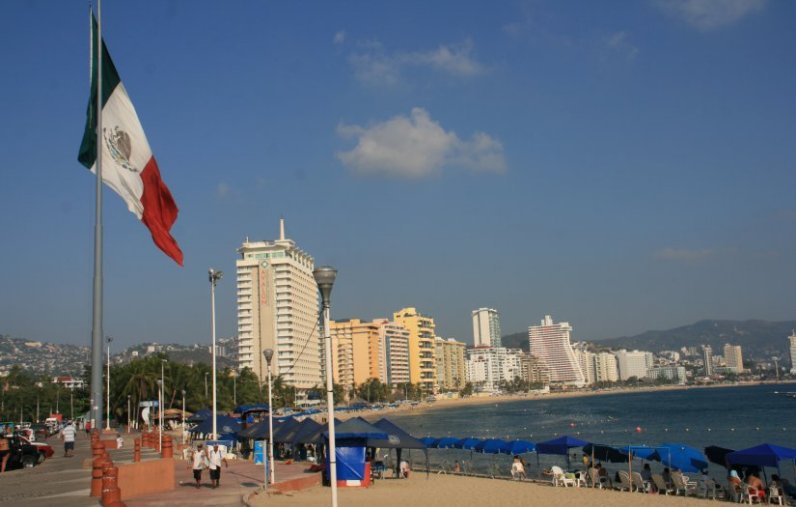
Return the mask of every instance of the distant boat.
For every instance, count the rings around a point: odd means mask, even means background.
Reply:
[[[791,391],[787,392],[783,392],[775,391],[774,394],[788,397],[796,399],[796,392]]]

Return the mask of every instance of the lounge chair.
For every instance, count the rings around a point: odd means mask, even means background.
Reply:
[[[574,487],[577,485],[575,477],[567,477],[561,468],[557,466],[551,467],[552,478],[552,482],[553,486]]]
[[[635,491],[643,493],[647,492],[647,483],[643,479],[639,472],[632,472],[631,477],[631,482],[635,490]]]
[[[689,481],[689,478],[678,471],[672,472],[672,480],[675,490],[675,495],[679,495],[682,491],[683,496],[687,496],[693,493],[696,487],[696,483]]]
[[[652,481],[656,488],[659,494],[667,495],[671,493],[675,493],[675,491],[672,487],[668,485],[661,474],[652,474]]]
[[[786,503],[785,499],[785,495],[784,491],[782,487],[774,486],[770,486],[768,492],[767,500],[769,504],[776,503],[780,505],[784,505]]]
[[[625,491],[625,490],[630,492],[634,491],[634,487],[632,483],[631,479],[629,475],[626,471],[619,471],[618,474],[620,481],[618,488],[621,491]]]
[[[709,478],[704,480],[704,482],[701,487],[703,489],[701,492],[705,499],[709,498],[715,500],[718,498],[721,491],[721,487],[713,478]]]
[[[761,498],[758,494],[758,489],[745,483],[741,486],[741,493],[740,502],[749,504],[762,503]]]
[[[602,489],[610,486],[610,481],[608,477],[604,476],[600,476],[598,470],[594,468],[590,468],[588,472],[589,474],[589,479],[591,483],[591,487],[596,488]]]

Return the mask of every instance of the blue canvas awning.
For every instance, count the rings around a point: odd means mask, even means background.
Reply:
[[[614,463],[618,463],[627,462],[629,457],[627,453],[621,451],[621,450],[611,446],[603,444],[589,444],[583,447],[583,453],[593,457],[595,461],[602,461]]]
[[[261,403],[259,404],[251,404],[241,405],[235,408],[234,411],[235,413],[243,415],[249,412],[269,412],[269,405],[265,403]]]
[[[238,431],[241,431],[241,426],[238,420],[229,416],[217,415],[216,422],[216,429],[220,438],[224,439],[237,438]],[[195,427],[190,430],[191,433],[196,433],[209,434],[213,431],[212,416],[199,423],[196,427]]]
[[[656,453],[651,459],[655,459],[672,468],[684,472],[697,472],[707,468],[708,464],[707,460],[700,450],[683,444],[675,443],[662,443],[655,449]]]
[[[335,440],[358,439],[387,439],[388,435],[384,430],[372,425],[363,419],[356,418],[349,419],[340,424],[335,426]],[[324,436],[328,439],[328,432],[324,432]]]
[[[486,454],[499,454],[502,450],[507,444],[507,442],[501,439],[489,439],[484,441],[483,445],[476,449]]]
[[[452,437],[446,437],[441,439],[437,442],[436,447],[442,449],[456,448],[456,444],[457,444],[463,440],[458,438]]]
[[[457,443],[454,444],[454,448],[458,448],[468,450],[473,450],[481,441],[480,439],[472,438],[466,438]]]
[[[368,439],[368,447],[388,448],[409,449],[425,449],[426,447],[420,440],[415,438],[386,418],[383,418],[372,425],[386,432],[388,436],[387,440],[381,439]]]
[[[515,440],[506,443],[500,452],[505,454],[516,455],[534,452],[536,447],[534,443],[528,441],[522,440]]]
[[[730,453],[726,456],[729,464],[777,467],[779,462],[783,460],[796,460],[796,449],[787,448],[771,444],[760,444],[760,445]]]

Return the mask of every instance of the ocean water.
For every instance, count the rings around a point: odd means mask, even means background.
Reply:
[[[796,448],[796,399],[774,394],[775,391],[796,391],[794,385],[758,385],[741,387],[699,388],[669,391],[601,395],[576,398],[542,399],[524,399],[496,404],[492,403],[444,409],[433,408],[418,415],[391,414],[390,419],[415,436],[523,439],[538,442],[568,434],[590,442],[612,445],[655,445],[665,442],[676,442],[702,449],[710,444],[739,450],[762,443],[769,443]],[[463,461],[477,473],[490,473],[496,469],[504,475],[508,473],[511,457],[505,456],[472,455],[468,451],[431,449],[429,455],[433,467],[448,467],[455,460]],[[564,457],[542,456],[530,455],[524,457],[533,466],[543,467],[564,462]],[[723,476],[723,469],[711,466],[710,473],[718,479]],[[421,463],[422,453],[415,452],[411,459],[417,464]],[[783,472],[793,478],[793,466],[783,466]]]

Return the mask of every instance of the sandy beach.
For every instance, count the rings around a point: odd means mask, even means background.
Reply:
[[[425,474],[416,473],[408,480],[384,479],[369,488],[338,488],[339,504],[349,507],[393,507],[432,505],[468,505],[491,506],[520,505],[568,505],[591,506],[609,505],[613,507],[662,506],[672,507],[705,506],[708,501],[703,499],[599,490],[588,488],[566,488],[528,482],[431,474],[427,480]],[[328,505],[330,501],[331,490],[320,486],[298,492],[255,497],[252,501],[252,507],[281,506]]]
[[[639,388],[618,388],[594,390],[580,390],[546,393],[528,393],[494,396],[473,396],[466,398],[440,398],[433,402],[424,402],[414,405],[407,404],[396,407],[389,407],[378,410],[365,410],[346,412],[339,412],[335,415],[342,420],[354,417],[361,417],[372,420],[398,413],[402,415],[419,415],[429,410],[436,410],[475,405],[498,404],[514,401],[529,400],[547,400],[565,398],[573,398],[624,394],[701,389],[711,389],[733,387],[755,386],[767,383],[761,382],[748,382],[744,383],[698,385],[694,386],[671,385],[654,386]],[[320,414],[315,418],[319,421],[324,418],[326,414]],[[766,382],[773,384],[789,382],[784,381],[780,382]]]

